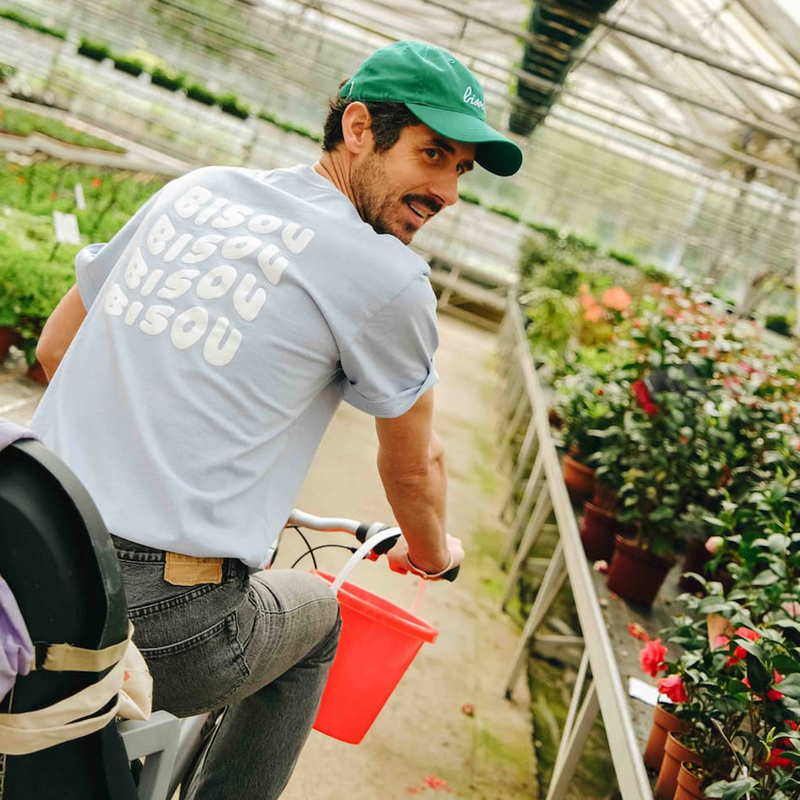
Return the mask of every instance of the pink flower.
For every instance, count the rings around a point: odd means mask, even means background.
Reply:
[[[705,544],[705,548],[708,552],[712,554],[716,554],[720,548],[724,543],[724,538],[720,536],[711,536],[706,540]]]
[[[594,297],[588,294],[583,294],[580,298],[579,302],[582,308],[587,309],[593,308],[597,305],[596,301]]]
[[[602,303],[607,307],[621,312],[627,309],[631,301],[631,297],[625,290],[620,287],[614,287],[605,291],[602,297]]]
[[[800,604],[796,601],[788,601],[782,604],[783,610],[788,614],[793,617],[800,616]]]
[[[664,694],[675,703],[682,703],[687,701],[688,699],[681,677],[676,674],[663,678],[658,681],[657,687],[660,693]]]
[[[666,670],[665,658],[668,650],[662,644],[660,638],[647,642],[645,646],[640,652],[640,663],[643,671],[656,678],[658,671]]]
[[[730,640],[728,636],[722,635],[718,635],[714,640],[712,648],[714,650],[725,648],[729,645]]]
[[[594,305],[586,310],[584,314],[584,319],[589,322],[595,323],[600,321],[603,316],[603,308],[599,305]]]

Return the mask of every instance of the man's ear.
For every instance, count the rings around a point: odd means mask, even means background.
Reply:
[[[344,109],[342,120],[342,128],[344,144],[348,151],[355,155],[359,154],[372,146],[373,140],[371,129],[372,118],[367,106],[361,102],[353,102]]]

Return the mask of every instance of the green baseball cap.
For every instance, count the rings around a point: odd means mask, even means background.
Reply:
[[[363,62],[356,72],[341,88],[340,97],[359,101],[392,102],[404,104],[420,121],[441,135],[459,142],[477,143],[476,161],[488,171],[501,176],[511,176],[519,170],[523,157],[519,146],[487,124],[483,90],[475,76],[451,54],[441,48],[422,42],[403,40],[377,50]]]

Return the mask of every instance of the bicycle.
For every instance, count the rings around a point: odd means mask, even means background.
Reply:
[[[366,523],[347,518],[315,516],[294,508],[278,540],[268,555],[268,568],[274,564],[284,531],[291,528],[298,532],[306,546],[306,552],[294,561],[290,568],[294,568],[306,557],[310,555],[315,571],[318,567],[314,553],[319,550],[331,547],[343,548],[351,551],[351,556],[330,586],[335,595],[356,565],[364,559],[375,560],[389,551],[397,542],[402,534],[399,527],[386,525],[380,522]],[[180,789],[180,800],[190,796],[203,765],[205,755],[213,740],[215,731],[222,722],[227,707],[223,707],[214,711],[181,720],[177,755],[165,799],[169,800]],[[328,532],[342,532],[354,535],[360,543],[359,547],[328,543],[312,547],[300,528]],[[456,566],[443,575],[442,580],[455,581],[461,567]],[[162,800],[154,794],[146,800]]]

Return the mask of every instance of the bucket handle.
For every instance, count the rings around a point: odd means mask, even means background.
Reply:
[[[340,571],[337,577],[331,586],[332,594],[337,595],[340,588],[357,564],[368,555],[379,544],[391,538],[401,535],[401,531],[399,527],[389,527],[369,537],[354,553]]]

